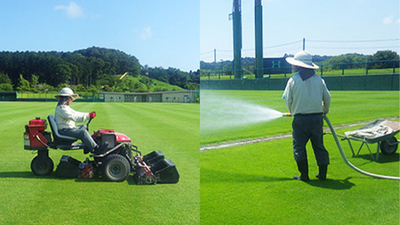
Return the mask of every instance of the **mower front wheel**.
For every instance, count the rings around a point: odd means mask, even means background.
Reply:
[[[128,160],[123,156],[118,154],[112,154],[107,156],[104,160],[102,164],[102,176],[106,179],[110,181],[119,182],[123,181],[128,177],[131,170],[130,169],[130,164]]]
[[[46,156],[37,156],[32,160],[31,165],[31,169],[34,174],[38,176],[43,176],[51,174],[54,168],[54,164],[50,157]]]

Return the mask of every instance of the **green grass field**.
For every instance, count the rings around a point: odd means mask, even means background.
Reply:
[[[325,147],[329,150],[331,163],[328,169],[328,180],[321,182],[314,175],[318,173],[314,155],[309,144],[307,148],[311,182],[303,182],[291,179],[298,174],[292,151],[292,138],[214,150],[205,151],[200,154],[201,168],[201,224],[360,224],[384,224],[397,225],[399,221],[399,181],[371,178],[356,172],[345,164],[331,135],[324,137]],[[399,116],[399,92],[349,91],[332,91],[331,112],[327,115],[334,126],[389,117]],[[214,132],[201,133],[201,145],[247,138],[271,136],[279,134],[290,133],[292,118],[279,118],[269,122],[242,127],[238,127]],[[354,165],[368,172],[392,176],[399,176],[399,149],[394,155],[386,156],[381,154],[378,162],[372,160],[365,146],[357,157],[353,157],[347,142],[341,142],[347,156]],[[219,91],[216,93],[232,96],[285,112],[285,107],[281,92],[267,91]],[[336,130],[339,135],[346,131],[356,129],[360,126]],[[353,147],[358,148],[361,142],[353,142]],[[371,150],[376,152],[376,144],[371,144]]]
[[[208,151],[199,153],[199,146],[242,139],[263,137],[291,133],[291,118],[280,118],[267,122],[216,130],[200,131],[199,104],[149,103],[73,103],[72,107],[79,111],[96,111],[97,115],[90,127],[91,132],[101,128],[112,129],[129,136],[144,154],[159,149],[177,165],[181,178],[178,184],[161,184],[146,186],[136,185],[130,176],[127,181],[115,183],[102,180],[64,179],[58,178],[55,173],[47,177],[35,177],[30,170],[30,162],[35,156],[32,151],[23,150],[23,134],[25,125],[37,116],[44,118],[54,113],[56,102],[0,102],[0,131],[1,135],[0,182],[1,189],[0,224],[201,224],[235,224],[399,224],[399,181],[375,179],[358,173],[345,165],[331,135],[325,136],[325,145],[330,154],[331,163],[328,170],[328,180],[324,182],[316,180],[317,167],[310,145],[308,153],[311,182],[302,182],[291,179],[297,172],[291,149],[292,142],[291,138]],[[334,126],[373,120],[379,118],[391,118],[399,115],[399,93],[395,91],[331,91],[332,99],[331,110],[328,116]],[[369,172],[399,177],[399,150],[392,156],[381,155],[378,162],[372,160],[366,148],[361,151],[359,156],[353,157],[346,142],[341,142],[347,156],[354,165]],[[280,91],[202,91],[201,93],[224,95],[284,112],[286,108]],[[62,155],[69,155],[82,161],[89,156],[80,151],[49,150],[56,167]],[[336,130],[340,134],[361,126]],[[358,148],[360,142],[354,142],[354,147]],[[370,149],[376,152],[376,143]]]
[[[119,183],[108,182],[100,179],[89,180],[77,179],[60,179],[55,174],[45,177],[35,177],[30,169],[30,164],[35,155],[32,151],[23,150],[23,137],[24,127],[29,121],[37,116],[44,118],[54,113],[56,102],[0,102],[0,131],[1,135],[0,180],[1,191],[0,224],[199,224],[200,211],[199,180],[199,104],[149,103],[73,103],[72,107],[76,110],[85,112],[96,111],[97,117],[91,122],[90,133],[100,128],[113,129],[130,137],[133,144],[137,145],[144,155],[155,150],[160,150],[177,165],[180,175],[180,181],[176,184],[162,184],[142,186],[136,185],[131,175],[127,181]],[[89,155],[84,155],[82,150],[74,151],[50,150],[50,156],[53,160],[56,168],[62,155],[69,155],[82,161]]]

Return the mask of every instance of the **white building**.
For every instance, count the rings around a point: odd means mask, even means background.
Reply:
[[[99,91],[99,98],[104,100],[106,102],[165,102],[188,103],[194,103],[199,102],[200,98],[199,94],[199,90],[187,90],[183,91],[176,91],[154,92],[138,92],[134,93],[124,92],[107,92]]]

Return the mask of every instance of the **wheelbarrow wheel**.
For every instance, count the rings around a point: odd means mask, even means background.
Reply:
[[[43,176],[51,174],[54,168],[54,164],[52,160],[47,156],[37,156],[32,160],[31,165],[31,169],[34,174],[38,176]]]
[[[397,150],[398,146],[397,139],[394,137],[392,137],[386,140],[381,142],[380,146],[382,154],[386,155],[390,155],[395,153]],[[391,145],[390,143],[396,143]]]
[[[102,167],[102,176],[106,179],[110,181],[119,182],[123,181],[129,176],[130,170],[130,164],[128,160],[123,156],[118,154],[111,154],[104,159]]]

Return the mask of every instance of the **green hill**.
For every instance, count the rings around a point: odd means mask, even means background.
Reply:
[[[109,80],[102,86],[102,90],[106,91],[127,92],[154,92],[163,91],[186,90],[176,85],[172,85],[161,81],[144,76],[138,75],[140,76],[134,77],[130,76],[126,76],[120,79],[121,75],[115,75],[111,76],[111,80]]]

